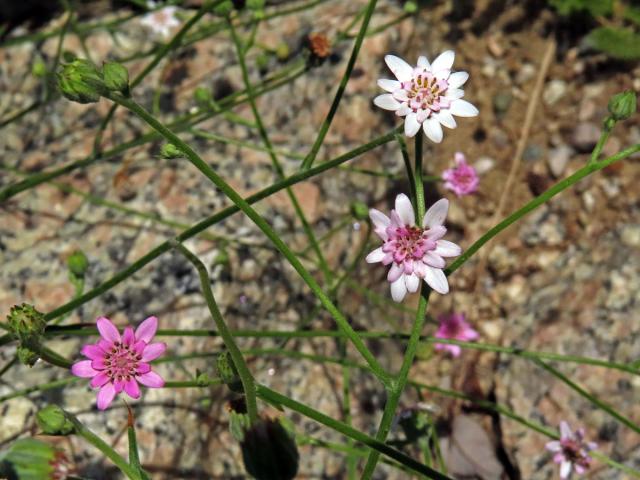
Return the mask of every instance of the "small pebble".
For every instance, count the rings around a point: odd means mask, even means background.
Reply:
[[[561,145],[552,149],[551,149],[547,158],[547,161],[550,171],[555,178],[558,178],[562,176],[570,159],[574,152],[572,148],[567,145]]]
[[[543,94],[543,100],[546,105],[550,106],[556,103],[566,94],[567,90],[567,83],[562,80],[552,80],[546,84]]]
[[[584,122],[577,125],[573,132],[571,139],[572,144],[579,152],[590,152],[595,146],[600,137],[600,129],[596,124],[589,122]]]

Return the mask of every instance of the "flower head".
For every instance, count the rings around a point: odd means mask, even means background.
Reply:
[[[150,343],[157,330],[157,318],[153,316],[143,321],[135,331],[130,326],[126,327],[121,336],[116,326],[108,319],[104,317],[97,318],[97,328],[102,338],[95,344],[89,344],[84,346],[80,352],[90,360],[83,360],[74,364],[71,369],[72,373],[78,377],[91,378],[91,387],[100,389],[97,395],[97,405],[100,410],[106,409],[111,403],[117,394],[124,390],[130,397],[136,399],[140,397],[139,383],[151,388],[159,388],[164,386],[164,380],[156,373],[152,371],[149,362],[163,354],[166,348],[166,344],[161,342]]]
[[[424,279],[431,288],[441,294],[446,294],[449,290],[447,279],[442,269],[446,266],[444,258],[458,256],[461,252],[460,247],[452,242],[440,239],[446,234],[446,229],[443,225],[448,209],[448,200],[442,199],[435,203],[426,213],[420,226],[416,225],[414,211],[408,196],[401,194],[396,197],[395,208],[388,217],[376,209],[371,209],[369,213],[375,228],[375,233],[383,240],[384,244],[370,253],[366,258],[367,263],[381,262],[385,265],[391,265],[387,278],[391,285],[392,299],[397,302],[402,301],[407,292],[416,292],[420,284],[420,279]]]
[[[464,117],[473,117],[479,114],[477,108],[470,103],[462,99],[464,92],[460,87],[465,83],[469,75],[463,71],[452,73],[451,69],[456,54],[450,50],[442,53],[430,64],[425,56],[418,57],[417,67],[413,67],[400,58],[393,55],[385,55],[385,62],[398,80],[379,79],[377,85],[388,92],[375,98],[374,103],[381,108],[394,111],[398,116],[405,117],[405,134],[409,137],[414,137],[421,127],[428,138],[437,143],[441,142],[443,137],[442,125],[453,130],[457,125],[453,115]]]
[[[560,423],[560,440],[551,441],[546,444],[546,449],[554,453],[553,462],[560,464],[560,479],[568,479],[573,469],[578,474],[584,473],[590,466],[592,459],[588,453],[597,448],[597,444],[593,442],[586,442],[584,439],[584,429],[580,428],[573,432],[565,420]]]
[[[448,169],[443,172],[442,177],[445,181],[444,187],[449,190],[453,191],[458,197],[473,193],[477,190],[479,183],[479,177],[474,167],[466,163],[466,158],[464,154],[457,151],[454,158],[456,166],[453,168]]]
[[[174,16],[178,8],[174,6],[169,6],[153,11],[145,15],[141,20],[142,25],[150,29],[155,34],[161,37],[165,38],[169,36],[172,29],[180,25],[180,21]],[[155,3],[153,2],[148,2],[149,8],[155,8]]]
[[[460,313],[453,313],[446,315],[442,315],[438,316],[439,326],[434,338],[459,340],[460,341],[471,341],[477,339],[479,335],[470,325],[466,320],[464,314]],[[447,344],[442,344],[436,343],[435,350],[442,350],[450,352],[452,356],[457,357],[461,354],[461,347],[457,345]]]

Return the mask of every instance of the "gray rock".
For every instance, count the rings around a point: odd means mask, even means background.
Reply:
[[[584,122],[577,125],[573,132],[571,139],[572,144],[579,152],[589,152],[594,148],[600,136],[600,128],[595,123],[589,122]]]
[[[550,171],[555,178],[558,178],[562,176],[571,157],[574,153],[574,151],[569,145],[561,145],[552,149],[551,149],[547,158],[548,167]]]
[[[552,80],[546,84],[545,88],[542,95],[544,103],[549,106],[554,104],[558,102],[566,93],[567,89],[567,83],[562,80]]]
[[[635,224],[631,225],[625,225],[622,229],[620,236],[623,244],[630,247],[640,247],[640,224]]]

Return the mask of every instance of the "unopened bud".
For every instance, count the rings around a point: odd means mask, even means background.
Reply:
[[[184,153],[177,147],[171,143],[166,143],[161,147],[160,155],[162,158],[169,159],[181,158],[184,157]]]
[[[97,102],[102,94],[108,93],[102,74],[92,62],[82,59],[77,59],[72,62],[64,66],[61,72],[57,74],[58,80],[58,86],[61,92],[66,98],[79,103],[90,103]]]
[[[85,274],[88,268],[89,263],[87,258],[85,254],[81,251],[77,250],[70,255],[67,259],[67,264],[69,269],[71,273],[77,277],[84,277]]]
[[[67,435],[73,432],[74,428],[73,424],[66,416],[63,410],[56,405],[48,405],[39,411],[36,416],[36,420],[41,430],[48,435]]]
[[[365,220],[369,218],[369,209],[367,205],[362,202],[356,201],[351,204],[351,212],[354,217],[359,220]]]
[[[104,83],[107,89],[119,92],[126,96],[129,96],[129,75],[127,69],[122,64],[114,62],[106,62],[103,67],[103,71]]]
[[[608,109],[615,121],[625,120],[632,116],[636,112],[637,106],[637,100],[635,92],[628,90],[621,93],[614,95],[610,100],[608,104]]]
[[[244,393],[244,390],[235,366],[232,361],[231,355],[226,351],[219,354],[216,360],[216,364],[219,376],[222,380],[229,388],[232,391],[238,393]]]
[[[209,107],[210,103],[212,100],[212,96],[210,90],[206,88],[202,87],[197,87],[194,92],[194,98],[197,104],[203,107]]]

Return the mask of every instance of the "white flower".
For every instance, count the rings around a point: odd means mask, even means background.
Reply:
[[[145,15],[141,20],[141,24],[150,29],[153,33],[165,38],[169,36],[172,29],[180,25],[180,21],[175,16],[178,7],[173,6],[168,6],[157,10],[153,11]],[[155,7],[155,4],[149,2],[148,4],[151,8]]]
[[[455,55],[452,50],[441,53],[431,65],[425,56],[420,56],[415,68],[400,58],[393,55],[385,55],[385,62],[398,80],[378,79],[378,86],[390,93],[377,96],[374,100],[375,105],[387,110],[395,111],[398,116],[405,117],[404,131],[407,136],[412,138],[422,128],[428,138],[437,143],[441,142],[443,137],[442,125],[453,130],[457,125],[453,115],[464,117],[473,117],[478,115],[478,109],[470,103],[462,99],[464,92],[461,87],[469,77],[468,73],[463,71],[451,73]]]

